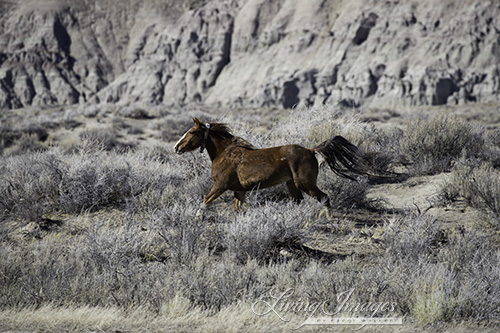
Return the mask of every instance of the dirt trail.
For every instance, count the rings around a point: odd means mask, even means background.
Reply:
[[[428,176],[413,177],[399,183],[375,185],[369,190],[368,198],[381,200],[383,206],[387,209],[394,209],[394,211],[411,210],[415,210],[435,216],[438,222],[443,224],[444,229],[471,225],[481,219],[480,212],[467,206],[464,202],[458,201],[450,205],[443,205],[439,197],[441,187],[448,177],[448,173],[443,173],[438,175]]]

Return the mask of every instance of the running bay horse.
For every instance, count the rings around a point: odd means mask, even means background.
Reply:
[[[245,198],[245,193],[254,189],[267,188],[285,182],[291,196],[297,203],[303,199],[302,191],[311,196],[327,207],[330,206],[328,196],[317,187],[318,163],[315,154],[320,153],[335,174],[354,180],[349,174],[367,175],[368,165],[364,156],[358,148],[341,136],[336,136],[311,149],[294,144],[261,149],[257,149],[245,140],[232,134],[226,124],[203,122],[197,118],[193,118],[194,124],[180,139],[173,148],[177,154],[193,151],[199,147],[201,153],[206,149],[212,161],[211,171],[214,185],[204,199],[202,207],[210,203],[226,191],[230,190],[234,192],[234,208],[236,212]]]

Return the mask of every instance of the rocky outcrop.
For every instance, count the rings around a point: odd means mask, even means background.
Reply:
[[[140,101],[148,103],[184,104],[191,102],[201,102],[214,85],[221,72],[230,61],[230,54],[234,23],[232,10],[233,6],[221,1],[208,4],[197,10],[190,11],[173,22],[165,21],[158,21],[144,26],[134,42],[129,45],[130,52],[127,60],[128,64],[127,70],[120,75],[108,86],[97,94],[93,100],[108,102],[116,102],[121,101],[125,95],[128,102],[136,102]]]
[[[330,102],[351,105],[391,106],[457,104],[498,100],[500,95],[500,5],[499,1],[457,0],[453,1],[305,0],[223,0],[176,2],[125,0],[121,2],[89,0],[76,3],[68,0],[19,1],[0,3],[0,108],[17,108],[29,105],[52,105],[105,102],[123,104],[135,102],[170,105],[182,105],[201,102],[213,106],[238,107],[277,107],[288,108],[300,103],[308,104]]]
[[[231,84],[216,86],[206,100],[213,102],[240,104],[244,106],[278,105],[286,108],[296,103],[331,102],[339,101],[347,105],[369,104],[374,105],[430,105],[495,100],[499,99],[500,31],[500,3],[493,1],[480,2],[476,1],[315,1],[283,1],[273,9],[267,1],[247,1],[236,16],[234,41],[231,56],[232,61],[222,73],[219,80]]]

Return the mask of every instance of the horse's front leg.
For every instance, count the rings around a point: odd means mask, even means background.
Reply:
[[[216,182],[211,189],[204,199],[203,204],[208,204],[217,198],[227,190],[227,188],[226,186],[222,186],[218,183]]]
[[[208,204],[217,198],[227,190],[226,186],[222,186],[216,182],[211,189],[207,195],[206,195],[202,204],[198,210],[196,214],[196,217],[200,217],[202,216],[207,204]]]

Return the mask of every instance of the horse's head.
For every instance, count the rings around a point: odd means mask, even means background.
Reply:
[[[203,150],[207,141],[208,133],[210,126],[208,123],[204,124],[197,118],[193,118],[194,124],[181,138],[174,147],[174,151],[179,154],[192,151],[200,147],[202,151]]]

